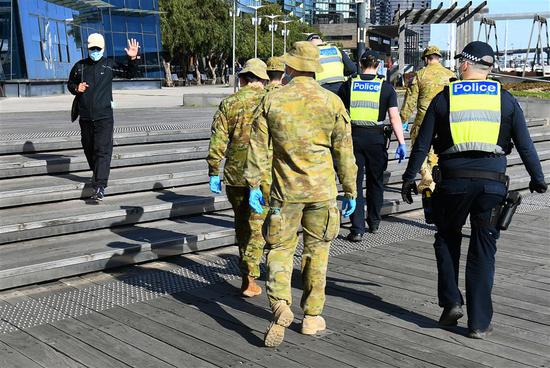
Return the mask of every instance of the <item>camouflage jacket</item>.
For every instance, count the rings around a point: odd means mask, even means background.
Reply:
[[[440,64],[439,63],[429,65],[416,72],[413,79],[406,92],[404,102],[400,114],[401,118],[403,122],[407,121],[411,116],[416,107],[417,113],[415,119],[414,124],[419,125],[421,124],[431,101],[437,94],[443,90],[444,86],[449,85],[449,79],[455,76],[455,74]]]
[[[253,114],[265,93],[264,89],[255,88],[250,86],[245,86],[234,94],[224,99],[220,104],[219,108],[214,117],[211,129],[212,134],[210,139],[209,152],[207,159],[209,167],[209,175],[219,175],[221,163],[224,157],[226,158],[224,169],[224,184],[231,186],[248,186],[243,178],[243,173],[249,145]]]
[[[271,91],[280,89],[280,88],[284,86],[281,84],[267,84],[265,87],[266,93]]]
[[[295,77],[289,84],[267,94],[255,113],[249,151],[245,173],[245,178],[251,188],[259,187],[265,171],[271,170],[273,177],[271,196],[279,201],[300,203],[317,202],[335,199],[337,195],[335,168],[335,160],[338,177],[343,186],[344,192],[349,196],[356,197],[356,179],[357,169],[353,152],[350,119],[343,104],[338,96],[320,86],[314,79],[307,77]],[[273,150],[272,165],[269,165],[268,151],[270,142]]]

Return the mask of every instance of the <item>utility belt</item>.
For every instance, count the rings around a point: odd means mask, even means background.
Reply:
[[[386,149],[389,148],[391,136],[393,132],[391,125],[387,124],[367,125],[358,125],[352,123],[352,129],[360,129],[361,132],[365,131],[366,132],[374,134],[383,134],[386,142]]]
[[[434,166],[432,170],[432,176],[435,183],[438,184],[444,179],[453,179],[468,178],[492,180],[495,181],[500,182],[506,185],[506,194],[502,202],[491,210],[490,224],[497,227],[500,230],[507,230],[511,222],[512,218],[521,202],[522,198],[520,192],[509,192],[509,177],[503,173],[479,171],[480,170],[469,170],[465,169],[448,171],[442,172],[439,166]],[[431,201],[429,201],[429,206],[431,206]]]
[[[495,181],[507,184],[509,180],[508,176],[503,173],[476,170],[460,169],[454,170],[442,171],[439,166],[433,166],[432,173],[433,180],[437,185],[444,179],[482,179]]]

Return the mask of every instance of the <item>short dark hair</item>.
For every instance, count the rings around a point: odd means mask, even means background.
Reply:
[[[360,59],[360,61],[362,68],[366,69],[369,68],[373,68],[377,66],[378,64],[379,63],[377,57],[376,59],[373,55],[369,55]]]
[[[267,73],[271,81],[276,80],[280,80],[282,77],[284,73],[283,71],[267,71]]]
[[[245,72],[247,73],[243,73],[239,74],[239,78],[242,78],[248,83],[260,82],[265,83],[265,81],[257,76],[251,72]]]
[[[432,54],[425,57],[430,61],[436,59],[440,60],[438,59],[442,58],[438,55],[436,54]]]

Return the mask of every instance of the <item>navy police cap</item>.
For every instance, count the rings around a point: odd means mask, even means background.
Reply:
[[[455,60],[456,59],[462,58],[470,61],[488,66],[493,66],[494,58],[494,52],[491,46],[487,43],[480,41],[475,41],[467,44],[461,53],[455,56]]]

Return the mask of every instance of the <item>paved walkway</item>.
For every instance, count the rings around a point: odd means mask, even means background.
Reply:
[[[281,346],[276,349],[262,348],[262,337],[270,316],[265,295],[249,300],[238,296],[239,283],[235,249],[225,249],[127,268],[116,273],[98,273],[0,293],[0,367],[19,367],[213,367],[489,367],[547,367],[550,363],[550,256],[548,249],[550,210],[550,194],[526,196],[509,230],[503,233],[498,245],[497,266],[494,293],[494,333],[486,342],[464,338],[466,317],[461,320],[458,327],[447,331],[438,328],[436,323],[440,312],[436,298],[436,267],[433,251],[433,228],[420,221],[420,213],[415,212],[387,218],[379,234],[367,236],[361,244],[351,244],[339,237],[333,245],[327,283],[327,302],[324,312],[329,330],[317,336],[309,337],[298,334],[301,317],[298,302],[301,291],[297,273],[293,291],[296,318]]]
[[[113,98],[116,104],[116,109],[154,108],[167,107],[177,107],[182,105],[183,96],[190,95],[217,94],[229,94],[233,92],[233,88],[220,85],[207,85],[201,86],[177,87],[157,89],[135,90],[117,90],[113,91]],[[43,97],[31,97],[19,98],[15,97],[5,98],[0,98],[0,112],[5,113],[35,112],[48,111],[67,111],[68,115],[74,96],[69,94]]]

